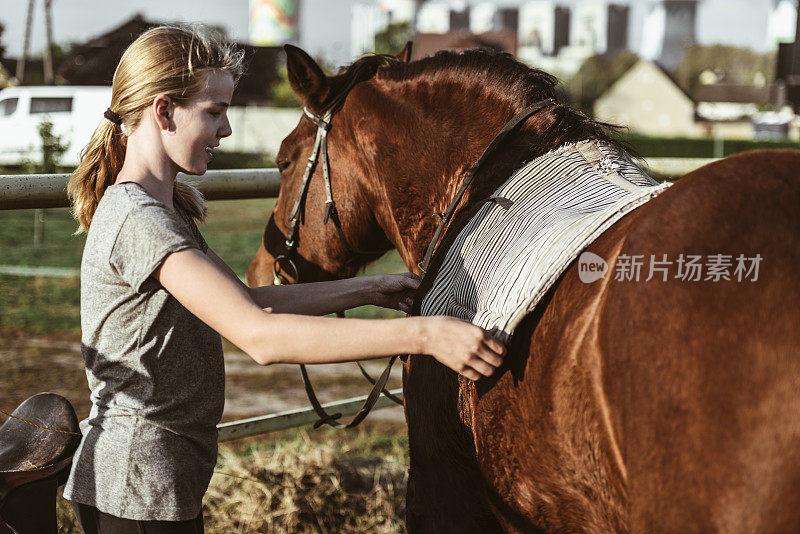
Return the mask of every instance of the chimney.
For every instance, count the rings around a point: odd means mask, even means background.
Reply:
[[[663,46],[659,61],[668,71],[675,71],[683,58],[686,47],[696,43],[696,11],[698,0],[663,0],[666,17],[665,22]]]
[[[518,34],[519,26],[519,10],[516,8],[504,8],[496,10],[494,17],[494,23],[493,25],[495,30],[508,30]]]
[[[561,48],[569,45],[570,25],[571,14],[569,7],[559,6],[555,7],[554,28],[554,43],[553,54],[557,56]]]
[[[608,4],[607,31],[607,38],[606,57],[612,60],[621,52],[628,48],[628,35],[629,13],[630,9],[628,5]]]
[[[449,31],[469,31],[470,27],[469,20],[469,8],[465,8],[463,11],[452,10],[451,8],[449,15]]]

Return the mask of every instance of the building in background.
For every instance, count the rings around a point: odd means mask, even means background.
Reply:
[[[163,24],[163,22],[149,21],[140,15],[136,15],[119,26],[86,41],[72,46],[60,66],[59,75],[68,85],[95,86],[110,86],[120,57],[124,51],[138,35],[151,28]],[[245,63],[247,67],[239,81],[232,101],[233,105],[239,105],[265,103],[269,100],[269,88],[280,79],[278,70],[281,62],[282,48],[274,46],[256,46],[240,43],[237,45],[245,51]]]
[[[664,68],[651,61],[639,60],[595,102],[594,113],[597,119],[626,127],[633,133],[667,137],[714,137],[734,139],[747,139],[766,136],[785,137],[790,134],[790,123],[794,115],[789,110],[767,113],[759,111],[766,105],[776,105],[779,101],[779,87],[775,84],[742,84],[732,83],[702,84],[691,94],[680,87]],[[792,135],[797,136],[797,132],[793,130]]]
[[[665,13],[664,30],[661,53],[659,57],[659,63],[670,71],[675,71],[683,58],[686,47],[696,43],[696,16],[698,0],[664,0],[663,7]]]
[[[444,33],[417,33],[412,50],[412,60],[434,55],[437,51],[446,50],[456,51],[475,48],[482,48],[517,55],[517,34],[503,29],[477,34],[467,31],[456,31]]]
[[[424,34],[445,34],[469,30],[476,34],[504,30],[517,33],[519,59],[562,77],[573,75],[586,58],[594,54],[613,56],[624,50],[629,50],[646,59],[660,62],[671,69],[678,65],[687,44],[720,44],[747,47],[759,52],[775,50],[779,42],[793,41],[797,0],[496,0],[491,2],[480,0],[425,0],[415,18],[416,1],[412,0],[335,0],[299,0],[300,22],[299,45],[331,66],[343,65],[374,49],[374,35],[392,23],[416,21],[416,32]]]
[[[696,42],[696,11],[699,0],[535,0],[520,3],[520,59],[562,77],[572,76],[589,56],[600,54],[612,58],[627,49],[643,57],[660,61],[670,69],[675,69],[683,56],[685,47]]]
[[[640,60],[602,95],[595,103],[594,113],[597,119],[626,127],[632,132],[648,135],[655,135],[671,137],[691,137],[698,134],[694,119],[695,103],[692,97],[687,93],[662,69],[652,62],[645,60]]]

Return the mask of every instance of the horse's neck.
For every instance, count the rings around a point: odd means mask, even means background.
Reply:
[[[471,158],[465,157],[463,161],[437,166],[428,160],[417,156],[417,171],[405,173],[397,178],[400,182],[392,185],[390,189],[404,194],[388,194],[390,219],[383,224],[386,233],[397,249],[409,269],[415,270],[447,208],[460,187],[466,171],[471,168],[478,156]],[[527,160],[534,156],[530,151],[525,139],[535,134],[528,132],[517,136],[506,143],[486,162],[465,194],[458,207],[459,211],[478,199],[484,198],[493,191]],[[480,155],[493,139],[484,135],[470,151],[458,146],[448,148],[443,137],[440,152],[464,153]]]

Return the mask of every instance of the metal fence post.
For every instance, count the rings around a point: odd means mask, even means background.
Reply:
[[[40,208],[34,209],[34,227],[33,244],[36,249],[42,246],[44,242],[45,232],[44,226],[45,222],[45,210]]]

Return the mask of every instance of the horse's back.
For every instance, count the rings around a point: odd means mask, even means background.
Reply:
[[[491,387],[463,388],[482,472],[496,493],[489,497],[506,530],[526,531],[535,526],[547,531],[799,531],[800,513],[800,398],[795,394],[800,384],[800,336],[793,330],[800,321],[797,304],[799,286],[793,276],[800,254],[793,241],[800,231],[800,180],[794,170],[800,168],[800,155],[791,151],[767,151],[733,157],[696,171],[613,226],[587,249],[605,259],[611,268],[605,278],[588,285],[580,281],[578,262],[573,263],[532,314],[518,328],[509,351],[508,368]],[[674,263],[665,282],[658,273],[648,282],[650,258],[676,262],[681,254],[700,256],[762,257],[757,281],[731,279],[688,281],[676,279]],[[636,256],[644,261],[640,280],[618,280],[615,266]]]
[[[731,157],[693,172],[639,211],[619,253],[629,258],[642,256],[646,267],[653,259],[667,262],[667,282],[659,270],[649,282],[644,268],[640,280],[613,281],[608,285],[598,327],[598,344],[603,356],[605,391],[620,428],[620,445],[627,471],[632,530],[639,531],[690,529],[701,531],[750,532],[800,531],[800,342],[800,284],[796,278],[800,259],[800,153],[793,151],[760,151]],[[699,255],[702,266],[698,280],[677,278],[678,260]]]

